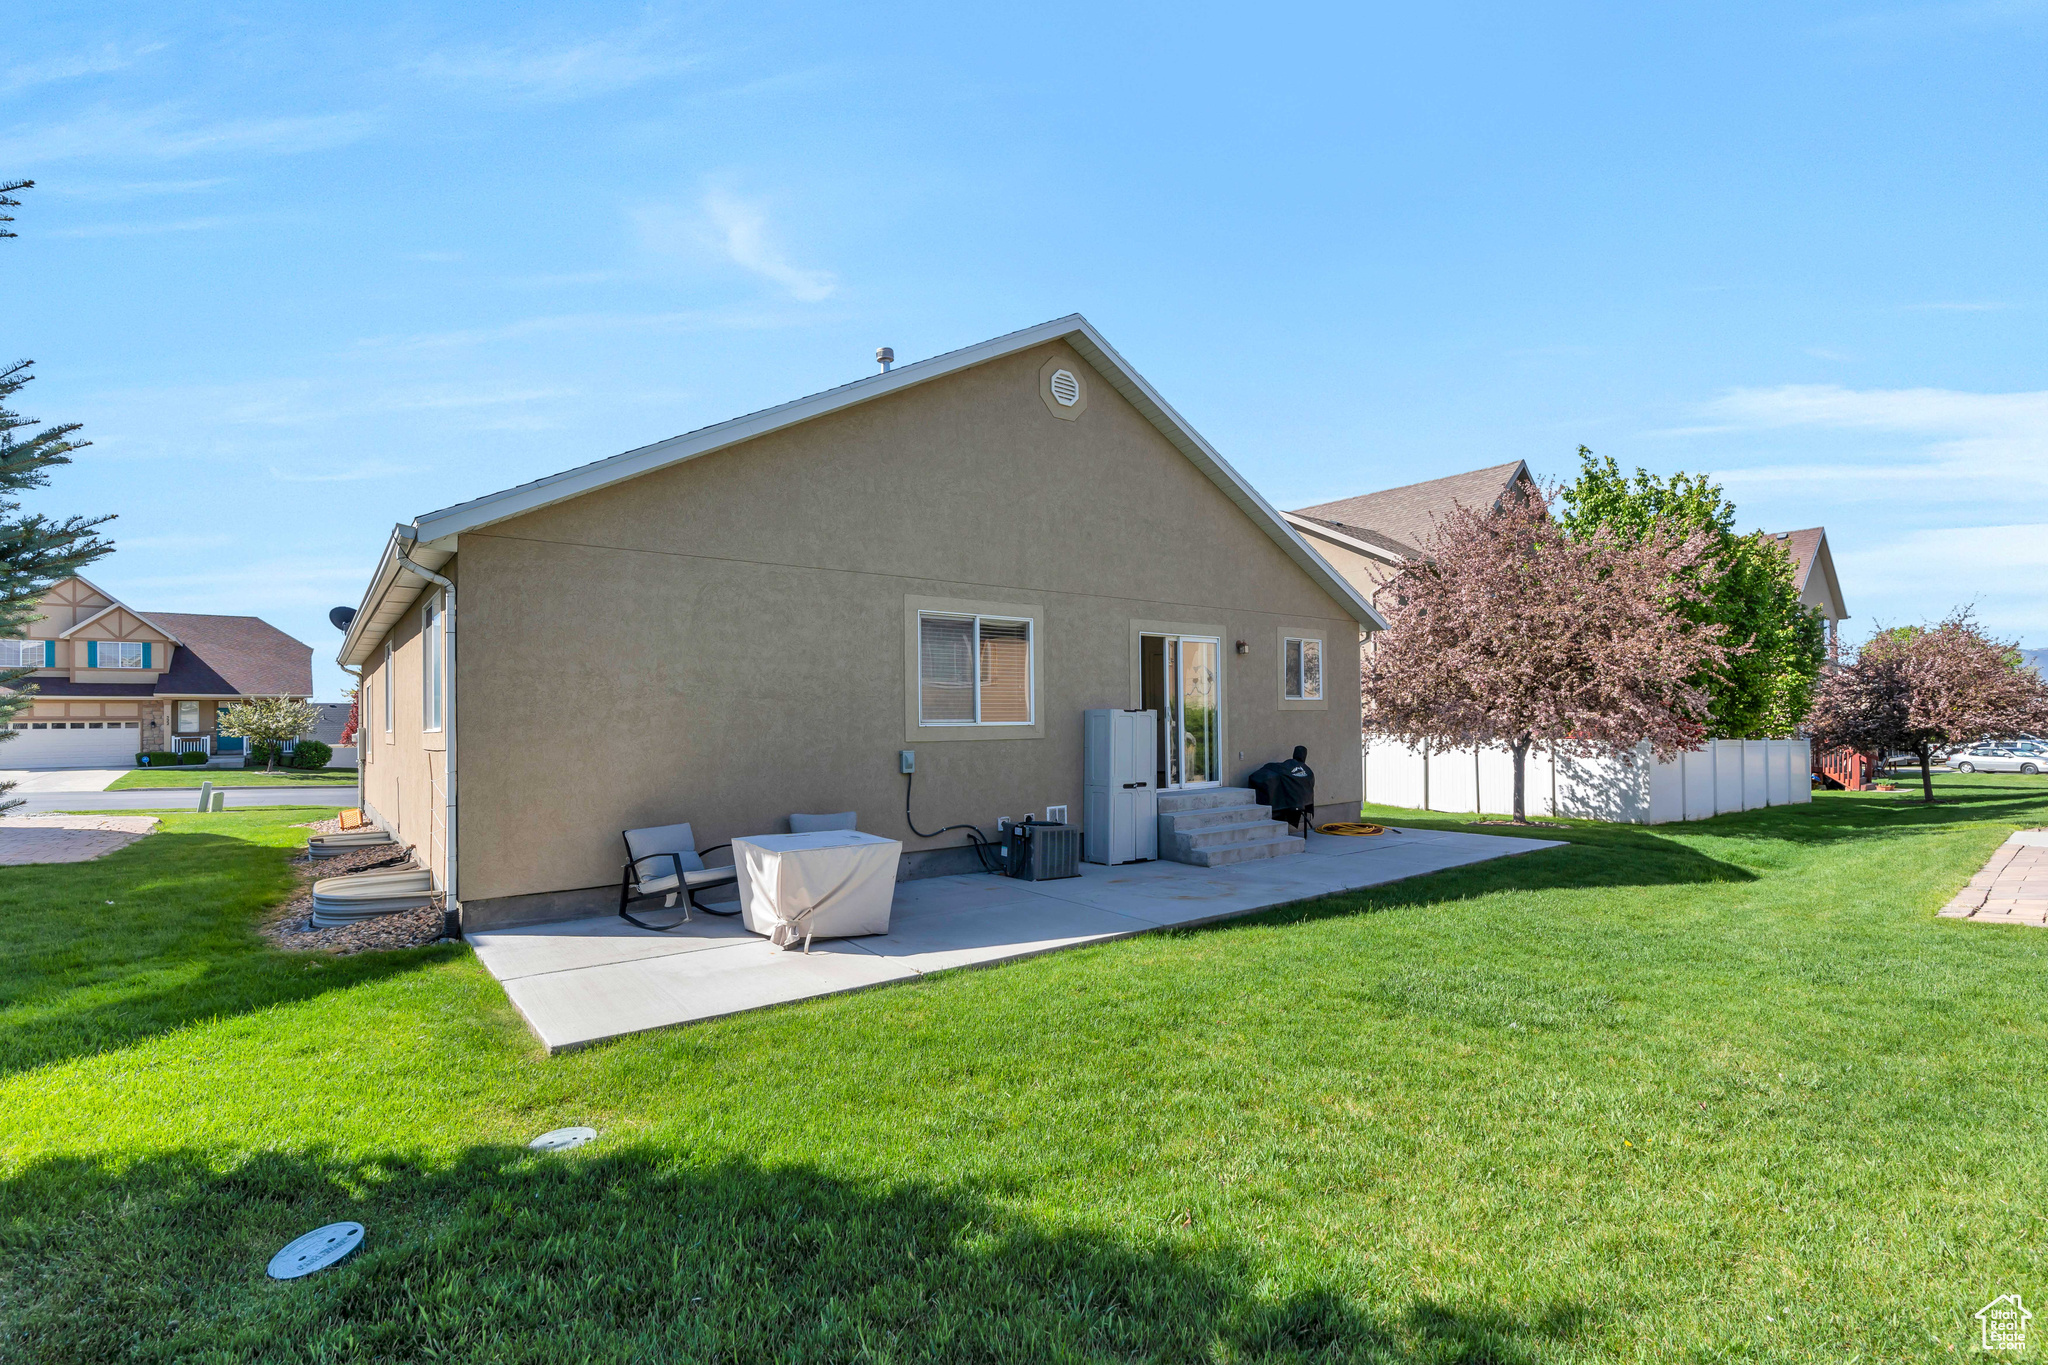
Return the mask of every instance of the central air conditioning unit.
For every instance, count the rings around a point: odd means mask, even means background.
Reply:
[[[1005,826],[1000,854],[1006,876],[1036,881],[1078,877],[1083,831],[1071,825],[1027,821]]]

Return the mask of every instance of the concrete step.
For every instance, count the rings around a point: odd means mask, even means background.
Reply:
[[[1249,788],[1217,787],[1191,790],[1160,791],[1156,799],[1158,812],[1161,816],[1190,811],[1256,804],[1255,794]]]
[[[1286,831],[1286,825],[1267,819],[1259,819],[1227,824],[1205,826],[1194,830],[1182,830],[1172,833],[1171,842],[1176,849],[1188,851],[1213,849],[1236,843],[1252,842],[1273,837]]]
[[[1270,808],[1264,805],[1253,804],[1207,807],[1160,814],[1162,832],[1187,832],[1210,827],[1270,819]]]
[[[1212,849],[1195,850],[1179,860],[1198,866],[1213,867],[1302,853],[1305,849],[1305,839],[1295,836],[1283,836],[1227,845]],[[1275,827],[1285,830],[1284,824]]]

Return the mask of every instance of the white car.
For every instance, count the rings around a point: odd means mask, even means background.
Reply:
[[[1955,770],[1962,773],[1983,772],[2016,772],[2029,775],[2039,774],[2048,764],[2048,756],[1992,745],[1974,745],[1953,755],[1949,761]]]

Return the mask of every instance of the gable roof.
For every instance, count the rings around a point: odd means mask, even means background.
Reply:
[[[109,605],[79,621],[57,635],[57,639],[65,639],[114,612],[126,611],[129,615],[162,633],[174,645],[185,644],[175,634],[150,617],[117,600],[110,600]],[[95,587],[94,591],[103,596],[112,596]]]
[[[183,647],[177,651],[170,668],[157,683],[156,693],[231,696],[312,696],[313,688],[311,665],[312,648],[257,617],[152,613],[148,618],[182,641]]]
[[[1307,543],[1107,342],[1081,314],[1072,314],[925,360],[910,363],[840,386],[426,514],[396,527],[336,657],[344,666],[358,666],[429,583],[406,563],[436,571],[451,558],[459,535],[720,450],[805,421],[927,383],[1033,346],[1062,340],[1196,466],[1303,571],[1362,625],[1381,630],[1386,624],[1370,604]]]
[[[1834,568],[1824,526],[1785,533],[1772,533],[1784,545],[1794,564],[1795,583],[1805,604],[1820,610],[1826,619],[1839,621],[1849,617]]]
[[[1516,481],[1529,478],[1525,461],[1519,461],[1298,509],[1293,515],[1315,521],[1358,539],[1383,546],[1406,558],[1417,558],[1434,531],[1436,521],[1459,505],[1491,509]]]

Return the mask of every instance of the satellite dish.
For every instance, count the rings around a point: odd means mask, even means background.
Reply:
[[[345,633],[348,631],[357,613],[355,608],[343,606],[338,606],[330,610],[328,618],[337,629]]]

